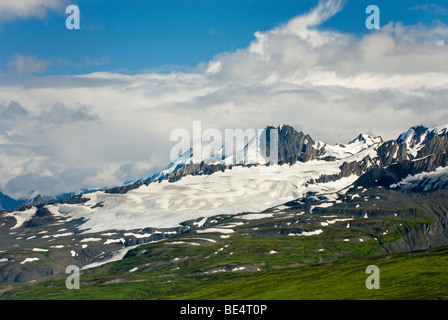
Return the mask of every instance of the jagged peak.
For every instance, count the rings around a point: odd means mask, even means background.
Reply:
[[[352,144],[360,142],[370,145],[383,142],[383,140],[381,136],[374,136],[370,134],[365,134],[361,133],[353,140],[348,143],[349,145]]]

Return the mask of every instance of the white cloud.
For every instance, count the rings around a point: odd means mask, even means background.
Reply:
[[[67,2],[67,0],[2,0],[0,3],[0,21],[6,21],[14,19],[25,19],[33,17],[41,18],[45,17],[48,10],[56,10],[62,8]]]
[[[33,73],[42,73],[46,71],[50,63],[47,61],[38,59],[36,56],[28,55],[23,55],[16,52],[7,63],[8,67],[12,68],[20,74]]]
[[[174,143],[169,141],[171,131],[179,127],[192,131],[192,121],[201,120],[203,129],[216,128],[224,132],[225,128],[263,128],[268,125],[293,124],[316,139],[324,140],[330,143],[348,142],[362,132],[372,132],[386,139],[395,138],[415,123],[429,126],[448,123],[448,113],[445,103],[448,99],[448,46],[437,46],[438,41],[448,41],[448,26],[439,22],[429,26],[420,25],[409,26],[392,22],[373,32],[360,36],[322,29],[320,25],[342,9],[342,1],[323,2],[308,14],[296,18],[272,30],[256,33],[253,42],[246,48],[217,55],[204,67],[189,71],[164,74],[154,72],[131,75],[104,72],[75,76],[30,77],[23,83],[0,76],[0,111],[10,118],[0,123],[0,185],[5,186],[7,182],[19,176],[14,182],[37,181],[42,188],[51,184],[49,176],[59,181],[53,185],[52,192],[67,192],[82,187],[86,188],[119,185],[125,180],[145,178],[156,169],[168,164],[170,150]],[[62,174],[74,169],[74,174]]]

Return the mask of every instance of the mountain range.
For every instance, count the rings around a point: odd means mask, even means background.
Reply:
[[[67,265],[76,265],[92,276],[107,273],[113,279],[139,274],[140,270],[160,276],[170,268],[181,268],[177,264],[182,261],[185,273],[201,276],[224,272],[259,272],[269,265],[278,268],[341,261],[372,255],[425,250],[448,245],[447,201],[448,171],[448,125],[434,128],[414,126],[394,140],[385,141],[380,137],[362,134],[346,144],[329,145],[322,141],[317,141],[287,125],[269,127],[254,137],[228,161],[222,154],[198,161],[193,149],[188,150],[158,174],[124,186],[51,200],[37,197],[14,210],[0,212],[0,283],[27,282],[63,274]],[[264,157],[248,154],[249,146],[260,141],[260,134],[265,134],[267,147],[273,129],[278,137],[278,162],[270,165]],[[307,253],[299,255],[291,247],[301,246]],[[112,275],[108,266],[116,265]],[[225,257],[219,253],[229,251]]]

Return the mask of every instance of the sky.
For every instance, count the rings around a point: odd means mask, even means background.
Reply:
[[[145,178],[168,165],[171,147],[170,133],[177,128],[192,130],[193,121],[201,121],[204,129],[264,128],[268,125],[289,124],[317,139],[332,143],[346,143],[362,132],[382,136],[384,140],[393,139],[413,125],[437,126],[448,123],[448,47],[448,5],[443,1],[385,0],[303,0],[175,0],[153,1],[96,0],[82,1],[58,0],[1,0],[0,5],[0,191],[15,198],[24,198],[37,193],[47,195],[78,191],[83,188],[98,188],[115,186],[134,179]],[[367,5],[377,5],[380,10],[380,30],[370,30],[365,27]],[[67,5],[78,5],[80,12],[80,30],[66,29]]]

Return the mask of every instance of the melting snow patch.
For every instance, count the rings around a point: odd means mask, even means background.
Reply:
[[[109,237],[117,234],[118,233],[108,232],[110,233],[104,233],[100,235],[105,236]]]
[[[75,234],[71,232],[67,232],[69,233],[59,234],[53,235],[53,238],[65,237],[70,236]]]
[[[259,214],[249,214],[236,217],[237,218],[247,220],[256,220],[261,219],[274,217],[272,216],[275,214],[271,213],[267,213],[263,214],[261,213]]]
[[[200,240],[207,241],[212,243],[216,243],[216,240],[204,238],[189,238],[192,240]]]
[[[139,246],[140,245],[134,245],[136,246],[132,246],[125,248],[121,249],[113,253],[112,257],[104,261],[100,262],[94,262],[83,267],[80,269],[83,270],[88,269],[100,266],[106,264],[110,262],[121,260],[125,256],[127,252]]]
[[[236,232],[232,229],[228,229],[214,228],[207,228],[209,229],[199,230],[195,231],[198,233],[221,233],[228,234]]]
[[[170,242],[168,243],[172,245],[183,244],[187,244],[187,242],[183,241],[172,241],[174,242]]]
[[[124,244],[125,243],[125,239],[121,238],[119,239],[107,239],[105,243],[104,244],[106,245],[114,243],[120,243]]]
[[[134,268],[130,270],[129,269],[129,273],[132,273],[138,270],[140,268],[136,267]]]
[[[152,234],[148,234],[148,233],[141,235],[142,234],[126,233],[123,235],[127,237],[132,236],[138,239],[147,238],[152,236]]]
[[[326,208],[330,207],[334,205],[334,203],[328,202],[329,203],[324,203],[314,206],[317,207],[322,208]]]
[[[323,231],[322,229],[318,229],[314,231],[305,232],[307,231],[305,231],[301,233],[291,233],[287,235],[289,236],[309,236],[318,235],[324,232]]]
[[[80,241],[81,243],[94,242],[100,241],[103,239],[101,238],[87,238],[83,239]]]
[[[5,214],[4,216],[7,216],[12,217],[16,219],[16,224],[15,226],[11,228],[11,230],[16,229],[20,227],[27,221],[33,217],[37,210],[35,207],[24,211],[17,211],[10,213]]]
[[[88,247],[88,245],[87,244],[83,244],[82,247],[82,249],[84,249]]]
[[[192,224],[200,228],[204,225],[207,220],[207,218],[204,218],[198,222],[195,222]]]
[[[37,261],[40,259],[38,258],[26,258],[25,260],[20,263],[21,264],[29,263],[30,262]]]
[[[8,261],[8,259],[6,258],[0,258],[0,263],[3,263]]]
[[[78,255],[74,250],[71,250],[70,252],[72,257],[74,257]]]
[[[274,250],[272,250],[268,253],[271,254],[275,254],[278,253]]]
[[[238,271],[242,271],[245,270],[245,267],[238,267],[240,268],[237,267],[235,268],[233,268],[232,271],[234,272]]]
[[[50,250],[46,249],[34,248],[31,250],[34,252],[47,252]]]

